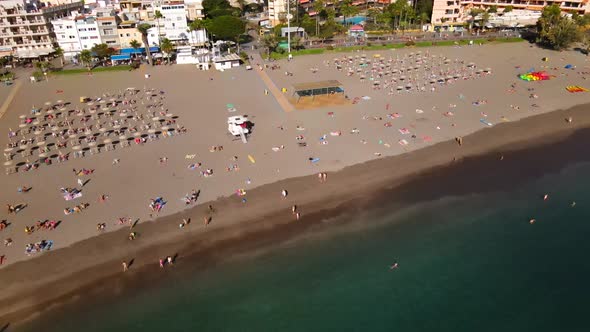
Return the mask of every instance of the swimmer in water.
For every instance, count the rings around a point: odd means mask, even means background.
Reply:
[[[389,270],[397,269],[398,267],[398,263],[397,262],[393,263],[390,267]]]
[[[571,207],[575,207],[576,206],[576,202],[574,200],[570,205]]]
[[[536,222],[536,219],[531,219],[530,218],[529,223],[532,224]]]
[[[547,201],[549,197],[548,193],[547,195],[546,193],[543,198],[544,201]]]

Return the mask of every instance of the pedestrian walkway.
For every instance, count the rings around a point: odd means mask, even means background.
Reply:
[[[0,108],[0,119],[1,119],[7,110],[15,96],[22,84],[22,80],[17,80],[15,84],[13,85],[9,94],[4,102]]]
[[[261,57],[258,53],[253,52],[252,54],[253,58],[252,63],[257,63],[262,64],[263,70],[261,70],[255,66],[253,68],[258,74],[265,84],[269,92],[274,96],[278,103],[285,112],[291,112],[295,109],[292,104],[288,101],[286,97],[277,87],[268,75],[264,69],[264,62]]]

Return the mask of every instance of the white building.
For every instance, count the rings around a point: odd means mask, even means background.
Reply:
[[[271,25],[274,26],[280,24],[280,20],[285,20],[286,16],[287,8],[287,0],[268,0],[268,15]]]
[[[64,57],[70,58],[78,54],[83,50],[90,50],[94,45],[102,43],[101,37],[97,21],[95,17],[86,17],[80,16],[78,17],[60,19],[51,21],[56,37],[57,42],[64,52]]]
[[[188,26],[187,21],[185,4],[181,1],[173,1],[175,2],[154,3],[154,11],[160,11],[163,17],[158,21],[154,19],[154,28],[150,29],[148,40],[150,46],[158,45],[160,39],[166,38],[174,42],[181,42],[189,40]],[[160,37],[158,39],[158,32]]]
[[[209,70],[209,63],[211,59],[209,50],[202,48],[198,49],[194,49],[190,46],[181,46],[177,48],[176,61],[177,64],[195,64],[199,69],[204,70]]]

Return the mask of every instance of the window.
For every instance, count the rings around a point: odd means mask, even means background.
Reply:
[[[75,39],[75,36],[70,35],[69,38],[70,39]]]
[[[108,40],[107,39],[106,44],[116,44],[116,41],[112,40]]]
[[[98,36],[91,36],[90,39],[98,39]]]
[[[123,37],[123,34],[120,34],[120,37]]]
[[[103,35],[114,35],[114,30],[112,29],[104,29],[103,31]]]
[[[128,33],[127,32],[126,37],[130,37],[130,34]]]
[[[66,29],[71,29],[73,27],[71,26],[66,26]]]
[[[112,22],[102,22],[102,25],[105,26],[112,25]]]
[[[80,37],[81,40],[86,40],[89,38],[85,36],[86,37]]]
[[[81,32],[86,31],[86,28],[80,28],[77,30]]]
[[[177,17],[177,21],[181,21],[183,18],[184,17],[179,17],[181,16]]]
[[[88,28],[88,31],[96,31],[96,28]]]

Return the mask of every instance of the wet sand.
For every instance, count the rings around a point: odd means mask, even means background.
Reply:
[[[588,129],[590,125],[589,105],[581,105],[572,109],[536,116],[517,122],[503,124],[468,136],[461,148],[453,140],[399,156],[372,161],[329,174],[327,183],[320,184],[315,176],[288,179],[251,190],[258,201],[245,205],[233,198],[223,198],[215,202],[217,212],[214,221],[239,218],[243,221],[235,226],[196,232],[202,227],[195,216],[202,214],[205,207],[200,206],[182,213],[139,225],[136,230],[142,235],[133,242],[126,240],[124,230],[105,234],[47,254],[41,259],[13,264],[4,269],[0,281],[5,286],[0,305],[3,309],[1,321],[15,323],[55,304],[78,300],[90,301],[88,294],[117,294],[127,287],[139,288],[143,285],[155,285],[166,278],[157,264],[157,258],[178,253],[177,266],[187,265],[188,270],[197,271],[234,255],[282,242],[331,217],[393,201],[403,205],[450,195],[457,195],[506,189],[546,172],[555,171],[574,161],[589,159],[578,153],[590,136]],[[289,208],[292,203],[297,203],[303,213],[303,218],[298,222],[294,221]],[[181,231],[176,225],[181,217],[192,217],[195,223]],[[121,261],[131,259],[135,262],[124,275],[121,271]],[[288,200],[282,200],[277,194],[284,186],[290,189]],[[570,124],[563,120],[572,115],[576,120]]]

